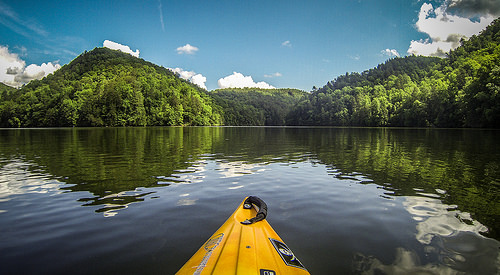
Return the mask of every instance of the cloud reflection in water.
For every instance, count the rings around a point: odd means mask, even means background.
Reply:
[[[479,233],[487,233],[487,227],[472,219],[470,213],[459,211],[456,205],[443,204],[437,194],[430,194],[420,193],[419,196],[410,196],[404,197],[403,205],[416,222],[416,239],[422,246],[422,251],[416,251],[400,247],[396,249],[395,260],[391,263],[385,264],[373,256],[365,256],[360,253],[354,256],[354,269],[363,274],[489,274],[497,274],[500,270],[500,242],[483,236]],[[437,190],[438,194],[443,194],[443,190]]]
[[[438,198],[432,198],[430,194],[422,194],[423,196],[411,196],[405,197],[403,204],[407,210],[412,216],[414,220],[418,222],[417,227],[417,232],[416,237],[419,242],[423,244],[429,244],[435,236],[447,237],[452,236],[460,232],[464,232],[483,233],[487,232],[488,228],[479,222],[472,219],[469,213],[458,210],[456,205],[449,205],[443,204]]]

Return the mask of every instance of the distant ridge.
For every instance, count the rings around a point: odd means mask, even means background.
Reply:
[[[282,126],[286,125],[286,117],[293,106],[295,106],[307,93],[297,89],[271,89],[249,88],[228,88],[211,91],[210,95],[214,100],[223,110],[224,125],[247,126]]]

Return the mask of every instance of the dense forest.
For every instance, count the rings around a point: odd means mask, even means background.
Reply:
[[[462,41],[460,47],[448,53],[446,58],[415,56],[391,59],[376,67],[361,73],[347,73],[308,93],[293,89],[225,89],[209,92],[181,78],[170,70],[121,52],[103,48],[98,48],[82,54],[65,66],[41,80],[32,81],[18,90],[1,84],[0,89],[0,127],[91,126],[218,125],[300,125],[446,127],[477,127],[500,128],[500,18],[478,35]]]
[[[0,82],[0,98],[3,98],[16,91],[17,89],[6,85]]]
[[[418,56],[411,56],[389,60],[373,69],[362,72],[343,75],[328,83],[322,88],[315,90],[294,107],[287,117],[287,124],[294,125],[379,126],[447,127],[481,127],[500,128],[500,19],[497,19],[479,35],[461,41],[461,46],[448,54],[447,58],[442,59]]]
[[[180,78],[171,71],[125,53],[105,48],[97,48],[89,52],[84,53],[57,71],[41,80],[33,80],[19,90],[7,90],[0,94],[0,126],[7,127],[81,126],[126,126],[181,125],[221,125],[221,114],[206,91]]]
[[[225,125],[245,126],[279,126],[286,125],[286,117],[293,106],[297,104],[307,93],[300,90],[292,89],[281,89],[233,88],[227,89],[221,89],[210,92],[210,95],[218,105],[222,107],[223,113],[223,120]]]

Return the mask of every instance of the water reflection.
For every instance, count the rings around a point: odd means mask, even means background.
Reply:
[[[241,161],[230,162],[228,161],[222,160],[217,162],[217,167],[215,170],[219,171],[222,178],[233,178],[240,177],[245,175],[249,175],[265,171],[264,165],[259,163],[251,164]]]
[[[500,136],[498,131],[323,128],[228,128],[208,127],[186,128],[163,128],[53,129],[0,130],[0,216],[13,232],[44,225],[45,221],[36,220],[28,209],[43,201],[48,205],[39,213],[68,210],[65,217],[50,216],[54,224],[61,223],[61,232],[65,233],[64,220],[71,216],[70,232],[83,226],[79,219],[95,216],[111,224],[121,221],[112,231],[131,226],[129,216],[144,217],[144,221],[152,221],[160,216],[169,215],[160,225],[156,237],[167,243],[184,234],[184,241],[193,239],[196,217],[211,220],[214,209],[224,216],[228,214],[213,206],[220,201],[260,192],[279,202],[274,217],[283,223],[281,229],[293,229],[292,241],[305,225],[305,231],[318,229],[322,236],[314,244],[309,243],[317,236],[303,236],[305,246],[313,246],[311,260],[314,264],[317,250],[326,255],[335,249],[334,255],[354,256],[354,271],[369,273],[426,273],[453,274],[462,272],[492,274],[499,268],[498,242],[483,236],[499,239],[500,191]],[[120,231],[123,236],[147,234],[148,230]],[[27,217],[24,226],[17,227],[15,215]],[[339,237],[351,240],[339,246],[331,240]],[[67,199],[64,205],[57,204],[63,198]],[[213,227],[221,225],[213,218]],[[29,207],[22,208],[24,202],[30,202]],[[172,231],[164,231],[167,223]]]
[[[470,213],[464,212],[457,209],[458,205],[449,205],[443,204],[441,200],[437,198],[433,198],[434,194],[421,194],[421,197],[413,196],[408,196],[404,197],[403,205],[412,216],[417,223],[417,232],[416,237],[419,242],[423,244],[430,244],[434,237],[448,237],[456,235],[460,232],[472,232],[479,236],[479,233],[484,233],[488,231],[488,228],[479,222],[472,219]]]
[[[391,263],[385,264],[374,256],[366,256],[360,253],[356,254],[353,260],[354,270],[362,274],[490,274],[496,274],[500,269],[500,242],[480,235],[489,229],[477,221],[472,219],[470,213],[459,211],[456,205],[446,205],[439,199],[444,190],[437,190],[437,194],[431,193],[421,193],[417,196],[405,196],[402,204],[417,223],[415,238],[422,246],[421,250],[413,250],[401,247],[396,249],[395,260]]]
[[[82,198],[77,201],[85,203],[81,206],[100,206],[96,211],[98,213],[102,213],[106,217],[112,217],[116,215],[118,210],[124,209],[128,207],[131,203],[135,203],[144,201],[144,197],[151,194],[154,194],[154,192],[145,192],[139,189],[133,191],[126,192],[122,192],[115,194],[110,194],[106,196],[102,197]]]
[[[190,162],[191,166],[189,166],[184,169],[174,169],[172,174],[164,176],[156,176],[158,185],[167,186],[171,184],[192,184],[201,183],[205,177],[205,173],[207,162],[204,160],[194,161]]]
[[[188,206],[195,205],[197,200],[198,199],[191,199],[186,197],[190,195],[188,194],[184,194],[180,196],[184,198],[178,199],[177,206]]]
[[[353,270],[358,274],[364,274],[368,275],[375,274],[444,274],[459,274],[457,271],[447,266],[434,263],[423,264],[419,256],[416,252],[402,248],[397,248],[395,261],[390,264],[384,264],[379,260],[372,256],[368,257],[358,253],[354,258]]]
[[[403,204],[413,218],[417,222],[416,231],[416,239],[424,245],[424,249],[427,258],[435,258],[440,265],[439,267],[450,267],[455,271],[479,274],[494,274],[500,270],[500,242],[485,237],[480,234],[488,231],[488,228],[479,222],[471,218],[470,213],[459,211],[457,205],[448,205],[441,202],[439,195],[433,194],[419,193],[420,197],[412,196],[408,196],[404,198]],[[436,191],[442,195],[443,190]]]
[[[500,240],[500,211],[500,169],[494,169],[500,166],[500,131],[421,129],[339,129],[334,128],[323,131],[319,129],[311,130],[309,135],[310,143],[320,161],[338,169],[340,176],[347,176],[351,173],[361,173],[367,175],[377,184],[385,187],[391,196],[413,196],[420,192],[432,193],[439,189],[447,193],[441,199],[448,204],[457,206],[461,211],[471,213],[472,217],[488,227],[488,235]]]
[[[9,160],[0,160],[0,202],[8,201],[17,195],[30,194],[28,193],[49,194],[47,193],[56,194],[61,193],[61,188],[65,188],[65,184],[55,180],[49,175],[36,165],[32,163],[26,162],[19,158]],[[7,211],[4,209],[0,209],[0,213]]]
[[[102,204],[105,210],[112,199],[114,205],[123,196],[124,205],[143,201],[148,192],[147,188],[165,187],[174,184],[197,184],[203,182],[208,161],[216,161],[216,167],[210,167],[220,173],[221,178],[233,178],[235,183],[227,188],[241,188],[242,184],[237,184],[239,177],[263,172],[268,164],[279,163],[292,168],[305,161],[328,165],[329,173],[340,179],[353,179],[360,183],[374,183],[386,189],[385,197],[389,199],[395,196],[413,196],[420,192],[433,192],[438,189],[447,193],[439,199],[450,205],[456,205],[459,211],[470,213],[471,217],[488,227],[488,235],[500,239],[500,211],[500,145],[500,131],[409,129],[309,128],[205,127],[183,128],[179,127],[153,128],[43,129],[17,130],[0,130],[0,155],[8,165],[30,164],[33,172],[66,184],[59,188],[65,191],[91,193],[81,201],[86,205],[96,206]],[[16,179],[10,178],[8,183],[15,186]],[[3,184],[0,188],[13,188]],[[9,191],[4,191],[2,196],[6,197]],[[136,192],[140,187],[143,192]]]
[[[395,261],[389,264],[385,264],[374,256],[365,256],[361,254],[354,255],[353,264],[353,269],[356,273],[363,274],[468,274],[497,274],[500,269],[500,256],[498,250],[499,243],[470,232],[460,232],[453,236],[442,237],[433,241],[434,245],[425,246],[423,253],[401,247],[396,249]]]

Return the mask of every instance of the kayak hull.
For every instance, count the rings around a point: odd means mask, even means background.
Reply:
[[[265,219],[251,224],[242,224],[241,222],[248,220],[256,216],[258,212],[253,206],[246,210],[244,206],[245,199],[225,222],[210,238],[184,265],[176,274],[263,274],[267,275],[284,274],[310,274]]]

